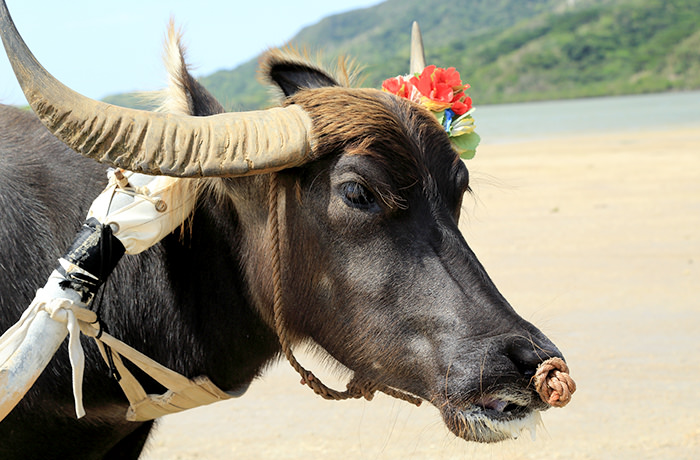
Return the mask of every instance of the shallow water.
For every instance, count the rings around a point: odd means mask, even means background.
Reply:
[[[682,128],[700,125],[700,91],[668,93],[551,101],[515,104],[502,104],[477,107],[474,116],[483,144],[506,143],[571,135],[596,134],[637,131],[641,137],[648,132],[671,127]]]

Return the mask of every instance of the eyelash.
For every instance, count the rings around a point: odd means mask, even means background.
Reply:
[[[373,193],[365,186],[357,182],[344,182],[340,188],[343,199],[348,206],[365,211],[375,211],[378,207],[377,200]]]

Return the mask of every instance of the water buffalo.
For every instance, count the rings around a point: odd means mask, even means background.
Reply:
[[[284,94],[281,108],[242,114],[223,114],[222,106],[189,75],[178,42],[170,40],[170,114],[131,111],[89,100],[65,88],[42,69],[20,39],[2,1],[0,8],[2,34],[9,54],[36,115],[6,106],[0,107],[0,277],[0,330],[6,330],[20,315],[72,239],[94,197],[105,187],[105,164],[152,174],[182,176],[197,194],[196,208],[183,227],[140,255],[122,258],[93,307],[110,333],[168,367],[190,377],[206,375],[222,390],[244,389],[281,350],[272,303],[280,301],[288,341],[315,343],[361,380],[414,395],[439,407],[448,428],[464,439],[489,443],[513,437],[536,421],[538,412],[547,408],[530,381],[542,361],[562,354],[536,327],[521,318],[498,291],[460,233],[458,223],[463,195],[469,190],[469,173],[434,116],[422,106],[375,89],[350,89],[319,67],[272,51],[262,66],[267,76]],[[125,421],[126,402],[118,385],[109,374],[93,342],[85,339],[86,363],[84,383],[86,416],[76,420],[70,391],[71,371],[65,351],[60,350],[20,404],[0,424],[0,458],[138,458],[154,422]],[[280,299],[275,299],[274,246],[270,242],[273,231],[279,231]],[[159,393],[163,387],[134,369],[146,392]],[[271,229],[269,209],[277,209],[280,221]],[[271,193],[278,202],[270,208]]]

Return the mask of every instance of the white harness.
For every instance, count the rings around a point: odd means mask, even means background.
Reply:
[[[146,421],[169,414],[242,395],[247,386],[229,394],[218,388],[205,376],[189,379],[165,367],[101,330],[95,312],[87,309],[76,292],[62,289],[58,284],[66,278],[54,270],[43,288],[38,290],[33,301],[17,323],[0,336],[0,421],[10,412],[34,383],[65,338],[69,336],[69,355],[73,374],[73,390],[77,418],[85,415],[82,400],[82,383],[84,364],[84,354],[80,341],[80,332],[95,340],[104,359],[117,375],[119,383],[130,405],[125,418],[131,421]],[[128,254],[136,254],[151,247],[182,224],[194,208],[195,196],[188,180],[161,176],[148,176],[132,172],[110,171],[108,187],[93,202],[87,217],[93,217],[112,228],[113,233],[123,244]],[[169,390],[161,395],[149,395],[123,364],[122,357],[127,359]],[[79,273],[83,276],[93,276],[67,260],[59,259],[62,269],[69,273]]]

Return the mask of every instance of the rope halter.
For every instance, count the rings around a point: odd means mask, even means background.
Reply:
[[[282,312],[283,308],[283,287],[281,271],[281,243],[279,227],[279,196],[280,192],[278,174],[274,173],[270,175],[269,206],[269,223],[272,252],[273,302],[273,311],[274,327],[284,353],[291,366],[301,375],[301,383],[309,386],[315,393],[328,400],[340,400],[364,398],[368,401],[372,400],[376,391],[380,391],[391,396],[411,403],[417,406],[421,405],[421,399],[417,397],[397,389],[381,384],[362,379],[355,375],[348,384],[346,391],[340,391],[330,388],[311,372],[305,369],[297,360],[292,351],[291,345],[288,339],[286,327]]]

